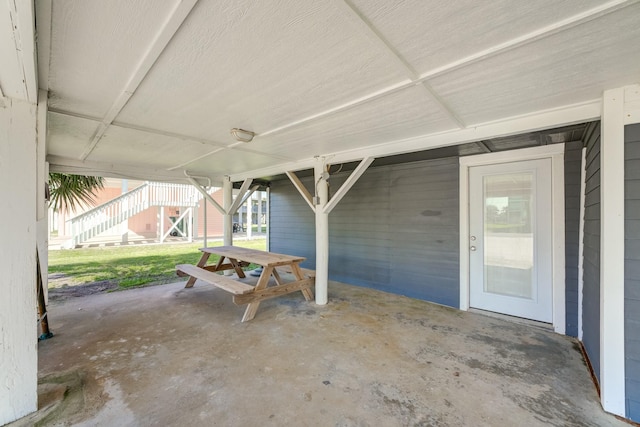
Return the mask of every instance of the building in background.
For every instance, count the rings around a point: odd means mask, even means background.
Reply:
[[[71,211],[65,209],[57,210],[49,208],[49,235],[58,241],[62,241],[65,247],[72,247],[79,244],[95,242],[126,242],[142,240],[157,240],[162,241],[169,236],[188,239],[208,237],[214,238],[223,236],[222,214],[210,204],[205,205],[203,197],[191,185],[171,184],[134,180],[107,178],[103,189],[96,194],[94,205]],[[251,205],[251,224],[257,226],[257,232],[261,233],[266,220],[266,201],[263,192],[256,192],[248,203],[244,204],[233,219],[238,231],[246,231],[248,205]],[[215,186],[209,190],[212,198],[222,205],[222,191]]]

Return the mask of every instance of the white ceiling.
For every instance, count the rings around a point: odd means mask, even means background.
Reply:
[[[555,0],[479,2],[475,0],[411,0],[392,2],[385,0],[285,0],[258,2],[251,0],[96,0],[84,1],[58,0],[40,3],[36,11],[40,87],[49,91],[48,151],[51,170],[173,181],[184,177],[184,171],[219,181],[225,174],[235,178],[260,176],[309,166],[316,155],[354,161],[374,145],[382,155],[457,143],[469,138],[469,132],[485,125],[545,113],[550,127],[596,118],[603,90],[640,82],[640,5],[637,1]],[[228,132],[236,126],[258,133],[251,143],[237,143]],[[525,126],[496,129],[494,137],[527,130]],[[596,106],[576,115],[562,113],[582,106]]]

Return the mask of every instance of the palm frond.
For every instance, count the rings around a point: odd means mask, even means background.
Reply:
[[[94,204],[97,191],[104,188],[104,178],[100,177],[75,175],[60,173],[49,173],[50,202],[50,206],[57,210],[64,208],[68,210],[74,210],[78,207],[85,206],[90,206]]]

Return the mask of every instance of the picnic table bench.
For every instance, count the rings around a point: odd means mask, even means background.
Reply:
[[[237,305],[248,304],[241,322],[249,321],[254,318],[261,301],[294,292],[301,291],[307,301],[313,299],[312,287],[315,283],[315,271],[301,268],[299,264],[306,258],[232,246],[213,247],[201,248],[202,255],[197,265],[185,264],[176,265],[177,275],[182,276],[190,276],[184,288],[191,288],[197,279],[207,282],[233,295],[233,302]],[[234,269],[240,279],[246,277],[242,268],[252,263],[262,266],[263,270],[255,286],[248,284],[217,273],[222,271]],[[284,282],[279,272],[293,274],[295,281]],[[215,265],[206,265],[211,254],[216,254],[220,257]],[[272,275],[276,281],[276,286],[268,286]]]

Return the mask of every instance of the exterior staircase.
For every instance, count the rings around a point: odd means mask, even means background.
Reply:
[[[193,186],[189,185],[152,182],[145,182],[144,184],[86,212],[68,220],[71,224],[72,238],[72,248],[122,223],[133,216],[151,207],[162,207],[166,206],[185,207],[190,209],[182,215],[191,214],[191,209],[197,205],[203,197]],[[181,235],[182,231],[176,229]],[[211,192],[216,191],[215,187]]]

